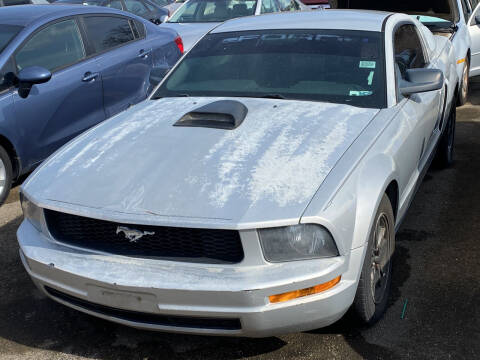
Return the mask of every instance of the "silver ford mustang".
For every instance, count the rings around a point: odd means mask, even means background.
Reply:
[[[21,190],[25,219],[17,233],[25,268],[39,288],[56,301],[89,314],[139,328],[201,334],[264,336],[324,327],[338,320],[352,305],[365,323],[372,324],[384,313],[388,299],[395,234],[432,159],[443,167],[453,163],[457,75],[452,47],[446,37],[438,37],[408,15],[334,10],[252,17],[228,21],[205,36],[167,75],[150,99],[101,124],[64,146],[30,177]]]

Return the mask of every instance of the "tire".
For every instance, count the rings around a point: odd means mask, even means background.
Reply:
[[[391,269],[392,265],[391,258],[395,244],[395,221],[392,207],[388,196],[384,194],[374,219],[373,226],[371,230],[365,257],[358,286],[353,305],[355,311],[361,321],[367,325],[372,325],[378,321],[382,316],[387,308],[391,283]]]
[[[470,66],[468,56],[465,61],[465,64],[459,89],[459,92],[457,102],[457,106],[461,106],[465,104],[467,102],[468,96],[469,78],[469,74]]]
[[[0,206],[3,204],[9,194],[12,182],[12,166],[10,158],[8,154],[2,146],[0,146]]]
[[[456,119],[456,107],[452,106],[451,112],[447,120],[446,127],[440,139],[436,152],[434,163],[436,167],[441,169],[449,167],[454,163],[454,143],[455,139]]]

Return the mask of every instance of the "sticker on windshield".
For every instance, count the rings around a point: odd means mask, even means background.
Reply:
[[[374,61],[360,61],[359,66],[359,68],[375,69],[376,67],[376,62]]]
[[[349,96],[369,96],[373,94],[373,92],[371,91],[362,91],[350,90]]]

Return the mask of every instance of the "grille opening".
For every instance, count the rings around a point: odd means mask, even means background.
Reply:
[[[89,311],[127,321],[145,324],[189,328],[223,330],[241,330],[241,324],[239,319],[229,318],[212,318],[198,317],[176,316],[154,314],[118,309],[94,303],[72,296],[49,287],[45,285],[46,292],[55,298],[59,299],[68,303]]]
[[[70,245],[113,254],[134,257],[212,264],[231,264],[238,263],[244,259],[244,253],[238,231],[230,230],[185,228],[124,224],[73,215],[45,209],[46,223],[51,234],[57,241]],[[120,229],[133,229],[143,234],[141,238],[135,239],[127,239],[125,232]]]

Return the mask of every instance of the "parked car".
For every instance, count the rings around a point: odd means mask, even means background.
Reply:
[[[472,5],[471,0],[404,0],[400,1],[396,0],[330,0],[331,7],[343,9],[364,9],[390,11],[406,13],[417,18],[434,33],[448,37],[452,41],[456,53],[457,61],[456,69],[459,78],[460,86],[458,105],[463,105],[467,101],[468,95],[469,76],[472,76],[480,74],[480,39],[480,31],[476,23],[475,16],[472,15]],[[480,14],[479,6],[474,12]],[[469,69],[473,63],[472,71]],[[474,39],[470,39],[473,35]]]
[[[163,80],[150,99],[105,122],[63,147],[31,176],[20,190],[25,219],[18,231],[21,257],[29,274],[42,291],[56,301],[89,314],[139,328],[201,334],[266,336],[327,326],[342,317],[352,304],[361,318],[370,325],[380,318],[387,305],[396,232],[433,157],[444,167],[452,163],[456,107],[456,79],[454,50],[447,38],[435,36],[412,17],[400,14],[332,10],[249,17],[228,21],[211,31],[186,54]]]
[[[168,16],[168,10],[164,9],[153,2],[148,0],[57,0],[54,4],[75,4],[99,6],[113,8],[126,11],[148,20],[157,25],[161,23],[162,19],[166,19]]]
[[[145,99],[163,73],[176,62],[180,55],[181,40],[172,30],[159,28],[143,19],[114,9],[60,5],[36,6],[26,5],[0,9],[0,106],[2,110],[0,117],[0,206],[8,194],[12,181],[29,172],[63,144],[81,132]]]
[[[222,22],[233,18],[279,12],[305,10],[309,10],[309,8],[298,0],[190,0],[186,2],[176,11],[172,17],[162,24],[162,27],[168,27],[178,32],[183,40],[185,51],[187,51],[203,36]]]

